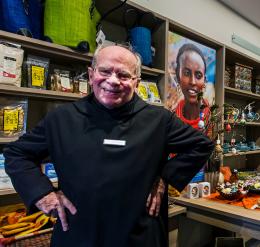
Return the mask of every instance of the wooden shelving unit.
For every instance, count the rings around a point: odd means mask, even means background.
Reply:
[[[260,61],[247,55],[233,49],[229,47],[225,47],[225,67],[229,66],[231,74],[230,75],[231,79],[229,83],[234,83],[234,67],[236,63],[247,66],[252,68],[252,79],[251,90],[254,90],[254,83],[255,79],[260,73]],[[229,86],[224,86],[224,102],[234,106],[239,109],[244,109],[244,107],[250,103],[254,102],[253,107],[253,112],[260,113],[260,95],[249,91],[237,89]],[[237,142],[241,141],[245,142],[254,141],[259,147],[260,135],[260,122],[257,121],[253,122],[247,122],[244,124],[236,123],[232,125],[234,129],[231,133],[225,133],[224,138],[225,142],[230,142],[231,138],[235,138]],[[225,159],[224,160],[224,165],[229,165],[232,169],[237,168],[245,168],[256,169],[259,165],[259,158],[260,150],[253,150],[255,151],[239,152],[236,154],[228,153],[223,155]]]
[[[234,95],[241,96],[254,99],[260,100],[260,95],[258,94],[253,93],[248,91],[237,89],[230,87],[225,86],[225,94],[232,94]]]
[[[234,126],[243,126],[241,127],[246,126],[254,126],[259,127],[260,126],[260,122],[249,122],[241,123],[237,122],[237,123],[231,125]],[[226,121],[224,121],[224,123],[229,123]]]
[[[10,95],[30,97],[42,98],[59,100],[72,101],[74,101],[81,98],[82,96],[78,94],[72,93],[62,92],[47,90],[37,89],[33,88],[19,87],[4,85],[0,85],[0,94]]]
[[[254,151],[239,152],[235,153],[237,154],[229,153],[222,155],[225,157],[231,157],[242,156],[247,155],[260,154],[260,150],[252,150]]]

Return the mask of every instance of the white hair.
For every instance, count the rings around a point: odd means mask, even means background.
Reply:
[[[135,56],[136,60],[136,66],[135,73],[137,77],[141,77],[141,64],[142,66],[141,58],[140,54],[134,51],[133,47],[128,43],[124,44],[116,43],[105,43],[103,44],[98,46],[94,53],[91,65],[94,69],[97,63],[97,59],[99,52],[103,49],[107,47],[116,46],[122,47],[126,49],[132,53]]]

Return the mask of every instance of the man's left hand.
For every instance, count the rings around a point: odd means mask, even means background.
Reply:
[[[160,207],[163,195],[164,195],[165,188],[165,184],[161,178],[154,184],[154,185],[152,190],[148,197],[146,205],[148,211],[150,216],[157,216],[159,215]]]

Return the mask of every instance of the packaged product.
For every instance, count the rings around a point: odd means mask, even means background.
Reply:
[[[161,101],[157,85],[155,82],[147,82],[148,90],[149,98],[149,102],[154,103],[161,103]]]
[[[26,130],[26,124],[28,105],[28,101],[27,99],[23,99],[21,100],[13,98],[13,99],[1,97],[0,100],[0,137],[13,137],[22,135]]]
[[[13,185],[12,185],[10,177],[6,174],[4,165],[5,161],[3,154],[0,154],[0,190],[8,189],[12,189],[13,187]]]
[[[23,57],[24,53],[23,49],[21,49],[19,45],[8,43],[3,43],[1,44],[0,45],[0,84],[4,84],[16,86],[20,87],[21,85],[21,69],[23,61]]]
[[[71,77],[70,76],[70,71],[64,70],[54,69],[54,73],[51,76],[51,90],[56,91],[69,92],[73,92],[73,81]]]
[[[87,77],[87,73],[85,72],[86,73],[82,73],[79,75],[74,77],[73,85],[74,87],[74,91],[72,92],[79,94],[83,96],[86,96],[89,92],[89,86]]]
[[[140,82],[137,88],[137,93],[141,99],[142,98],[144,101],[148,101],[148,89],[147,82],[145,81],[140,81]]]
[[[235,66],[235,70],[234,83],[235,83],[234,87],[238,89],[249,91],[252,91],[252,86],[251,88],[252,80],[252,72],[253,68],[248,66],[236,63]]]
[[[41,57],[30,55],[28,55],[27,59],[24,64],[25,74],[25,80],[26,78],[25,85],[26,85],[31,88],[46,89],[46,82],[48,74],[49,64],[49,60],[50,59]]]
[[[260,94],[260,75],[257,75],[255,79],[255,92],[256,94]]]

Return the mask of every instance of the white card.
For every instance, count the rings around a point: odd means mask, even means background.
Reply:
[[[116,140],[108,139],[104,139],[104,140],[103,144],[106,145],[122,146],[125,146],[126,145],[126,141],[124,140]]]

